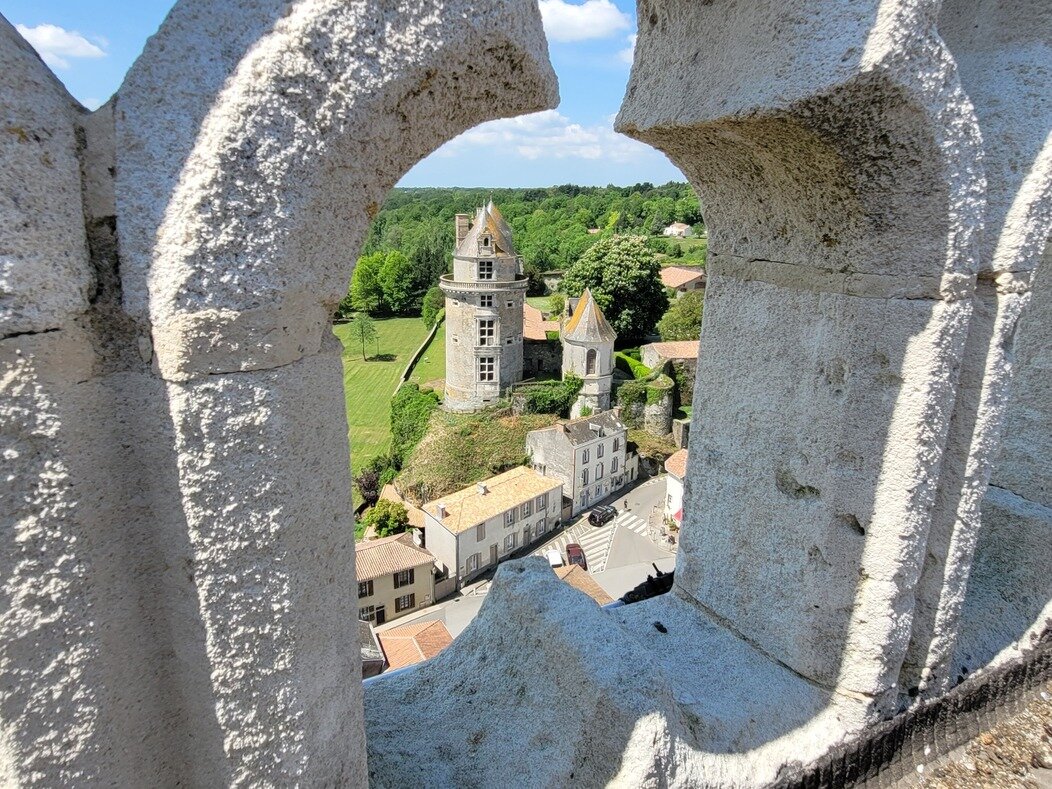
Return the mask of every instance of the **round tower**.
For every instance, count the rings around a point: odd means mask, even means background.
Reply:
[[[617,336],[587,288],[562,329],[563,353],[563,374],[572,373],[583,379],[583,385],[579,395],[571,410],[571,418],[579,417],[586,406],[596,413],[610,409],[614,344]]]
[[[521,260],[514,250],[511,230],[494,204],[490,202],[477,211],[474,221],[469,223],[467,214],[455,217],[456,247],[453,257],[453,273],[440,277],[440,286],[445,295],[446,369],[444,407],[452,411],[474,411],[498,400],[511,384],[521,380],[523,365],[523,308],[528,281],[521,273]]]

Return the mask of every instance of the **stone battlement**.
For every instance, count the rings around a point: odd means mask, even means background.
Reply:
[[[1045,0],[981,4],[952,0],[765,0],[735,5],[678,0],[640,1],[634,67],[615,128],[664,152],[688,177],[705,207],[710,255],[677,566],[671,593],[605,611],[534,559],[503,564],[475,622],[432,662],[363,689],[360,678],[352,511],[340,351],[329,326],[372,218],[391,187],[422,157],[480,122],[556,107],[559,95],[536,0],[240,2],[179,0],[111,100],[93,113],[78,105],[13,27],[0,18],[0,211],[0,402],[2,606],[0,610],[0,774],[7,785],[544,786],[762,786],[812,766],[861,733],[1027,653],[1052,616],[1052,400],[1047,393],[1052,350],[1052,103],[1052,10]],[[469,324],[447,314],[447,338]],[[521,347],[501,360],[522,372]]]

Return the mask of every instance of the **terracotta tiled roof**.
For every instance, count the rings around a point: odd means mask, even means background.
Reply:
[[[705,270],[701,268],[685,268],[673,266],[660,269],[660,275],[663,285],[670,288],[677,288],[695,281],[696,280],[705,278]]]
[[[457,534],[536,497],[559,490],[561,482],[543,476],[531,469],[520,466],[479,483],[486,486],[487,493],[482,494],[476,484],[423,505],[424,511],[440,521],[445,528],[453,534]],[[549,508],[558,509],[559,501],[552,501],[549,496]],[[439,516],[439,504],[444,504],[446,512],[444,518]]]
[[[432,621],[409,624],[393,628],[376,634],[391,669],[397,669],[417,663],[435,656],[452,643],[453,638],[442,621]]]
[[[585,290],[570,319],[566,324],[562,335],[565,340],[584,342],[613,342],[617,337],[616,333],[607,321],[591,294],[589,288]]]
[[[410,526],[414,528],[423,528],[424,524],[424,512],[409,501],[402,498],[392,484],[386,484],[381,492],[380,498],[400,503],[406,508]]]
[[[524,302],[523,309],[523,335],[525,339],[542,341],[546,340],[548,331],[559,332],[559,323],[556,321],[544,321],[542,312],[538,309]]]
[[[356,561],[356,575],[358,581],[365,581],[428,564],[434,561],[434,556],[429,552],[415,545],[410,534],[401,534],[389,537],[355,543]]]
[[[605,605],[613,602],[613,598],[604,591],[587,571],[576,565],[569,565],[555,568],[555,574],[570,585],[588,595],[600,605]]]
[[[683,481],[685,475],[688,453],[688,449],[680,449],[668,458],[666,460],[664,465],[667,472]]]
[[[694,359],[698,357],[700,345],[700,341],[670,341],[668,342],[657,342],[650,345],[661,358],[666,359]]]

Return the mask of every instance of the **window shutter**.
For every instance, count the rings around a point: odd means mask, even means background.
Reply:
[[[411,568],[408,572],[408,584],[411,585],[415,582],[415,569]]]

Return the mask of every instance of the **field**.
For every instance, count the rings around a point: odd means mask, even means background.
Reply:
[[[348,324],[335,325],[333,331],[344,345],[344,385],[352,460],[352,469],[355,473],[378,454],[388,449],[390,444],[389,405],[402,371],[414,352],[429,332],[419,317],[376,320],[375,324],[379,335],[378,341],[365,348],[369,358],[363,362],[361,345],[350,339]],[[443,364],[445,354],[440,354]]]
[[[681,247],[684,257],[675,258],[661,254],[657,255],[662,266],[684,266],[703,265],[706,261],[708,241],[707,236],[682,239],[678,238],[663,238],[668,244]]]

